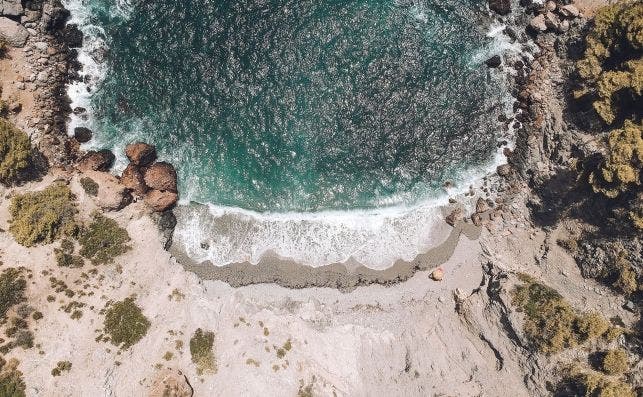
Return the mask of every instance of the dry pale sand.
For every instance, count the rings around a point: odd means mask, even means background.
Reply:
[[[599,300],[606,314],[617,314],[630,321],[611,294],[601,287],[581,288],[592,283],[581,279],[571,258],[554,249],[537,266],[534,262],[541,254],[544,235],[535,235],[527,223],[513,220],[499,230],[485,228],[479,240],[459,238],[452,256],[441,266],[445,272],[444,282],[433,282],[426,271],[415,272],[407,281],[386,286],[370,284],[345,293],[333,288],[288,289],[270,283],[236,288],[220,281],[205,281],[180,266],[162,247],[161,235],[139,202],[120,212],[108,214],[126,227],[133,239],[132,250],[118,259],[115,265],[97,267],[97,274],[83,278],[94,266],[87,264],[81,269],[57,268],[53,256],[54,245],[26,248],[16,244],[8,233],[0,233],[0,256],[5,266],[24,266],[34,271],[28,291],[29,302],[46,316],[34,325],[36,349],[15,349],[9,357],[19,357],[29,396],[146,396],[162,367],[182,370],[199,396],[261,395],[266,396],[296,395],[301,385],[310,386],[316,396],[416,395],[485,396],[528,395],[519,359],[524,353],[508,342],[487,295],[476,290],[488,279],[482,268],[489,260],[509,270],[536,272],[555,284],[562,266],[569,275],[566,291],[576,291],[569,299],[579,306]],[[146,337],[123,353],[107,342],[96,342],[104,318],[100,311],[109,300],[118,300],[133,295],[152,325]],[[189,356],[189,338],[198,327],[215,332],[216,373],[197,374]],[[87,217],[94,207],[92,199],[84,195],[74,175],[71,185],[82,207],[82,217]],[[53,291],[49,278],[53,276],[63,281],[78,294],[71,299]],[[75,320],[60,308],[71,301],[83,302],[82,318]],[[0,206],[0,228],[7,230],[8,191],[3,191]],[[72,370],[54,378],[50,372],[60,360],[72,361]],[[43,181],[25,186],[20,190],[41,189],[55,178],[48,175]],[[293,347],[281,359],[276,352],[289,339]],[[170,361],[162,358],[168,351],[174,353]],[[464,299],[458,311],[455,296]],[[48,295],[56,296],[56,302],[47,302]],[[178,339],[184,346],[177,348]]]

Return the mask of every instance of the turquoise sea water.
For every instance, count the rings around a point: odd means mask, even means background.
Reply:
[[[108,48],[105,57],[107,74],[91,97],[92,127],[101,146],[122,148],[122,142],[140,139],[156,145],[162,157],[177,164],[182,194],[196,201],[263,212],[303,212],[363,208],[412,203],[440,192],[442,185],[494,157],[499,136],[495,107],[507,93],[482,62],[492,40],[484,35],[488,28],[485,0],[350,1],[288,0],[195,1],[185,0],[153,0],[116,4],[114,0],[89,0],[90,22],[99,28]]]

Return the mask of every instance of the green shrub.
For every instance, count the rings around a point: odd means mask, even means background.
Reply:
[[[601,315],[595,312],[582,314],[576,318],[576,332],[579,336],[578,340],[582,342],[595,339],[605,334],[609,330],[610,326],[609,322]]]
[[[80,179],[80,183],[82,187],[87,194],[91,196],[97,196],[99,188],[99,185],[92,179],[88,177],[84,177]]]
[[[635,393],[630,386],[619,380],[613,380],[597,372],[583,372],[579,371],[572,374],[566,381],[574,385],[574,396],[591,397],[636,397]]]
[[[600,117],[608,124],[613,124],[622,113],[627,117],[633,112],[640,118],[643,106],[641,99],[643,88],[643,4],[637,1],[622,1],[599,9],[594,18],[594,24],[586,39],[586,48],[584,56],[576,65],[582,81],[582,87],[574,93],[576,97],[592,95],[594,108]]]
[[[16,241],[25,246],[29,247],[39,243],[51,243],[63,235],[71,235],[75,233],[76,229],[75,217],[77,210],[73,195],[67,185],[56,183],[51,185],[42,191],[27,193],[13,197],[9,210],[12,217],[9,229]]]
[[[198,374],[202,374],[205,372],[215,373],[217,369],[213,348],[215,336],[213,332],[205,332],[200,328],[198,328],[190,340],[190,351],[193,363],[196,365]]]
[[[7,185],[14,183],[19,177],[30,165],[31,147],[31,143],[29,137],[22,131],[13,126],[10,122],[4,119],[0,118],[0,183]]]
[[[59,376],[61,375],[63,371],[70,371],[72,367],[72,363],[68,361],[59,361],[56,366],[51,372],[52,376]]]
[[[7,311],[13,306],[25,300],[24,296],[24,292],[26,288],[26,282],[20,270],[13,268],[6,268],[0,275],[0,319],[5,319]]]
[[[643,124],[637,124],[631,121],[626,120],[622,129],[618,129],[610,132],[607,142],[607,153],[597,170],[591,173],[589,179],[593,189],[596,193],[600,193],[609,198],[616,198],[622,193],[632,189],[633,187],[641,185],[641,169],[643,166]]]
[[[81,232],[79,240],[81,246],[80,255],[92,261],[93,265],[114,263],[114,258],[128,251],[131,248],[126,244],[130,241],[130,237],[125,229],[121,228],[115,220],[108,218],[97,212],[93,213],[93,219],[89,226]]]
[[[14,369],[7,371],[3,371],[0,375],[0,396],[5,397],[25,397],[26,395],[25,391],[26,387],[22,379],[22,374],[18,371]]]
[[[603,317],[596,313],[578,314],[562,297],[556,290],[537,282],[531,277],[524,275],[519,275],[523,284],[517,286],[513,292],[512,304],[516,306],[518,311],[524,313],[523,330],[531,345],[537,350],[546,354],[552,354],[596,338],[606,333],[609,328],[609,324]]]
[[[75,247],[72,241],[64,238],[61,242],[60,248],[55,248],[54,251],[55,257],[57,264],[61,267],[65,267],[78,268],[83,266],[84,262],[83,258],[77,255],[74,255]]]
[[[104,332],[110,336],[111,343],[126,349],[132,346],[145,336],[151,324],[131,297],[115,303],[107,310],[104,323]]]
[[[628,370],[629,368],[628,356],[626,352],[621,349],[613,349],[606,352],[601,364],[601,370],[609,375],[613,375],[620,374]]]

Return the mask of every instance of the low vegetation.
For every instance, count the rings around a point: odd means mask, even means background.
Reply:
[[[607,124],[611,125],[625,119],[640,118],[643,111],[643,103],[642,99],[643,89],[643,2],[626,0],[602,8],[595,14],[593,26],[586,38],[586,49],[583,57],[577,64],[578,72],[582,80],[582,87],[574,93],[578,97],[589,96],[597,113]]]
[[[60,248],[55,248],[54,251],[55,258],[58,266],[63,267],[78,268],[83,266],[84,262],[83,258],[78,255],[74,255],[75,250],[75,246],[73,241],[67,239],[63,239],[60,244]]]
[[[610,132],[607,141],[607,153],[596,170],[590,174],[590,182],[595,192],[600,193],[609,198],[615,198],[637,186],[641,186],[641,169],[643,165],[643,124],[626,120],[622,129],[617,129]]]
[[[74,196],[68,187],[61,183],[55,183],[41,191],[31,192],[14,196],[10,205],[11,220],[9,229],[16,241],[21,244],[28,247],[41,243],[49,244],[64,235],[74,235],[77,230],[75,219],[77,209]]]
[[[601,370],[605,373],[609,375],[617,375],[626,372],[629,368],[628,355],[624,350],[620,349],[612,349],[606,352],[602,360],[601,366]]]
[[[6,268],[0,275],[0,320],[6,320],[7,311],[13,306],[24,301],[24,294],[26,287],[26,281],[19,269],[11,268]]]
[[[106,312],[104,323],[104,330],[105,334],[109,335],[111,343],[126,349],[134,345],[145,336],[151,324],[131,297],[119,302],[112,304]]]
[[[80,182],[81,186],[85,192],[89,195],[94,197],[98,195],[99,185],[92,179],[88,177],[84,177],[79,180],[81,181]]]
[[[523,330],[531,345],[537,350],[545,354],[553,354],[604,335],[610,327],[608,322],[598,314],[594,313],[578,314],[562,297],[556,290],[537,282],[532,278],[526,275],[519,275],[523,283],[514,289],[512,302],[524,316]]]
[[[562,383],[559,387],[561,390],[555,395],[566,396],[595,397],[636,397],[636,394],[629,385],[618,379],[613,378],[594,371],[576,369],[569,370],[569,374],[564,379]]]
[[[5,397],[22,397],[26,396],[26,386],[22,378],[22,373],[17,370],[18,361],[14,360],[10,360],[0,368],[0,396]]]
[[[217,369],[216,364],[213,347],[214,347],[214,340],[215,336],[213,332],[206,332],[199,327],[191,338],[189,343],[192,362],[196,365],[198,374],[200,375],[204,373],[215,373]]]
[[[59,361],[56,366],[51,372],[52,376],[61,376],[63,371],[69,372],[70,371],[72,367],[72,363],[68,361]]]
[[[0,184],[9,185],[17,181],[22,173],[30,166],[31,150],[31,143],[29,137],[22,131],[13,126],[8,120],[0,118]]]
[[[90,260],[94,265],[113,263],[116,257],[128,251],[131,247],[127,244],[130,240],[130,237],[126,230],[120,227],[116,221],[103,215],[96,211],[92,217],[92,222],[81,233],[79,240],[81,246],[80,255]]]

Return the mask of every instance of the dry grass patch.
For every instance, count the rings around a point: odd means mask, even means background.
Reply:
[[[200,376],[204,373],[216,373],[217,369],[214,353],[214,342],[215,334],[212,332],[204,331],[200,328],[198,328],[190,340],[189,344],[192,361],[197,366],[197,372]]]

